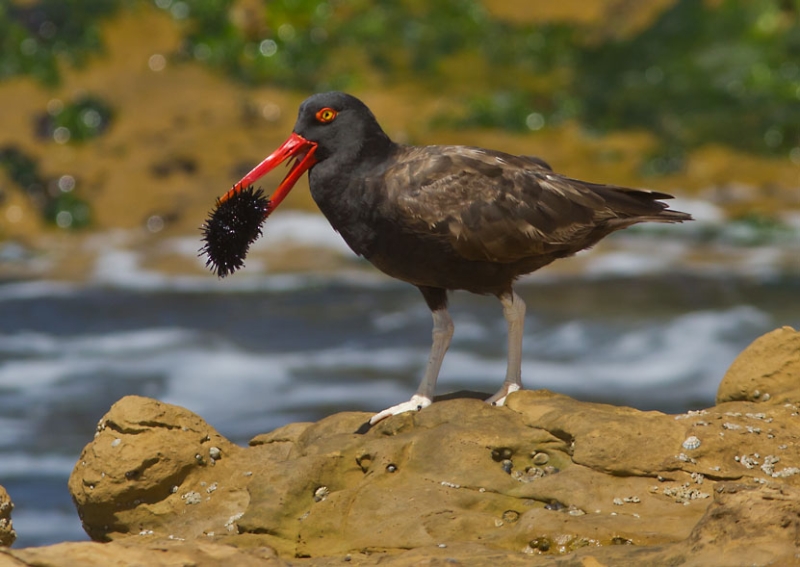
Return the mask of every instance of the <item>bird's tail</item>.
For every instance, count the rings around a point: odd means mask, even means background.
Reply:
[[[671,209],[668,204],[661,201],[674,198],[670,194],[644,189],[638,189],[615,186],[589,184],[606,200],[606,206],[614,212],[616,218],[610,221],[610,225],[628,226],[642,222],[678,223],[693,220],[691,214]]]
[[[656,215],[652,216],[648,216],[643,220],[653,222],[676,223],[693,220],[691,214],[666,208]]]

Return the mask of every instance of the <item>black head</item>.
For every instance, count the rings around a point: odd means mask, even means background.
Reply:
[[[301,104],[293,131],[307,140],[318,145],[315,155],[316,161],[321,161],[333,155],[360,157],[366,152],[371,154],[380,152],[391,145],[391,141],[381,128],[372,112],[364,103],[352,95],[336,91],[312,95]]]

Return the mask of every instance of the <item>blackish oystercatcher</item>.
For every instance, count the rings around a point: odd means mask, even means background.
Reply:
[[[353,96],[338,92],[313,95],[302,103],[292,135],[283,144],[224,195],[205,226],[204,249],[210,264],[222,276],[239,268],[250,243],[260,234],[261,223],[280,203],[303,173],[308,170],[311,194],[324,215],[352,249],[388,275],[418,286],[433,315],[433,344],[424,377],[415,395],[408,401],[382,411],[371,418],[373,424],[389,416],[430,406],[440,368],[455,328],[447,310],[448,290],[464,290],[479,294],[493,294],[499,298],[508,327],[508,363],[504,384],[487,402],[502,406],[508,394],[521,388],[521,356],[525,303],[511,288],[516,278],[591,246],[610,233],[641,222],[680,222],[692,219],[689,214],[668,209],[659,199],[672,198],[664,193],[575,180],[555,172],[541,159],[467,146],[410,146],[395,143],[387,136],[368,107]],[[251,187],[255,181],[291,157],[295,163],[269,200]]]

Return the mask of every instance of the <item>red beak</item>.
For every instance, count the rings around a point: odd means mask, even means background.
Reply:
[[[269,198],[270,202],[269,207],[264,216],[265,218],[279,205],[302,175],[318,161],[313,157],[318,145],[293,132],[290,137],[276,150],[254,168],[237,183],[224,195],[219,200],[219,204],[224,202],[243,189],[249,186],[289,158],[296,158],[295,163],[273,194]]]

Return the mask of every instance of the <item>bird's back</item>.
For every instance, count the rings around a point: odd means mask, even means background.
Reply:
[[[430,146],[426,147],[401,147],[401,155],[380,182],[385,183],[388,200],[394,207],[398,222],[418,232],[441,234],[465,259],[499,262],[512,262],[532,256],[560,251],[577,251],[591,245],[610,232],[640,222],[678,222],[690,219],[689,215],[668,209],[659,199],[672,198],[664,193],[584,182],[555,173],[540,159],[462,146]]]

